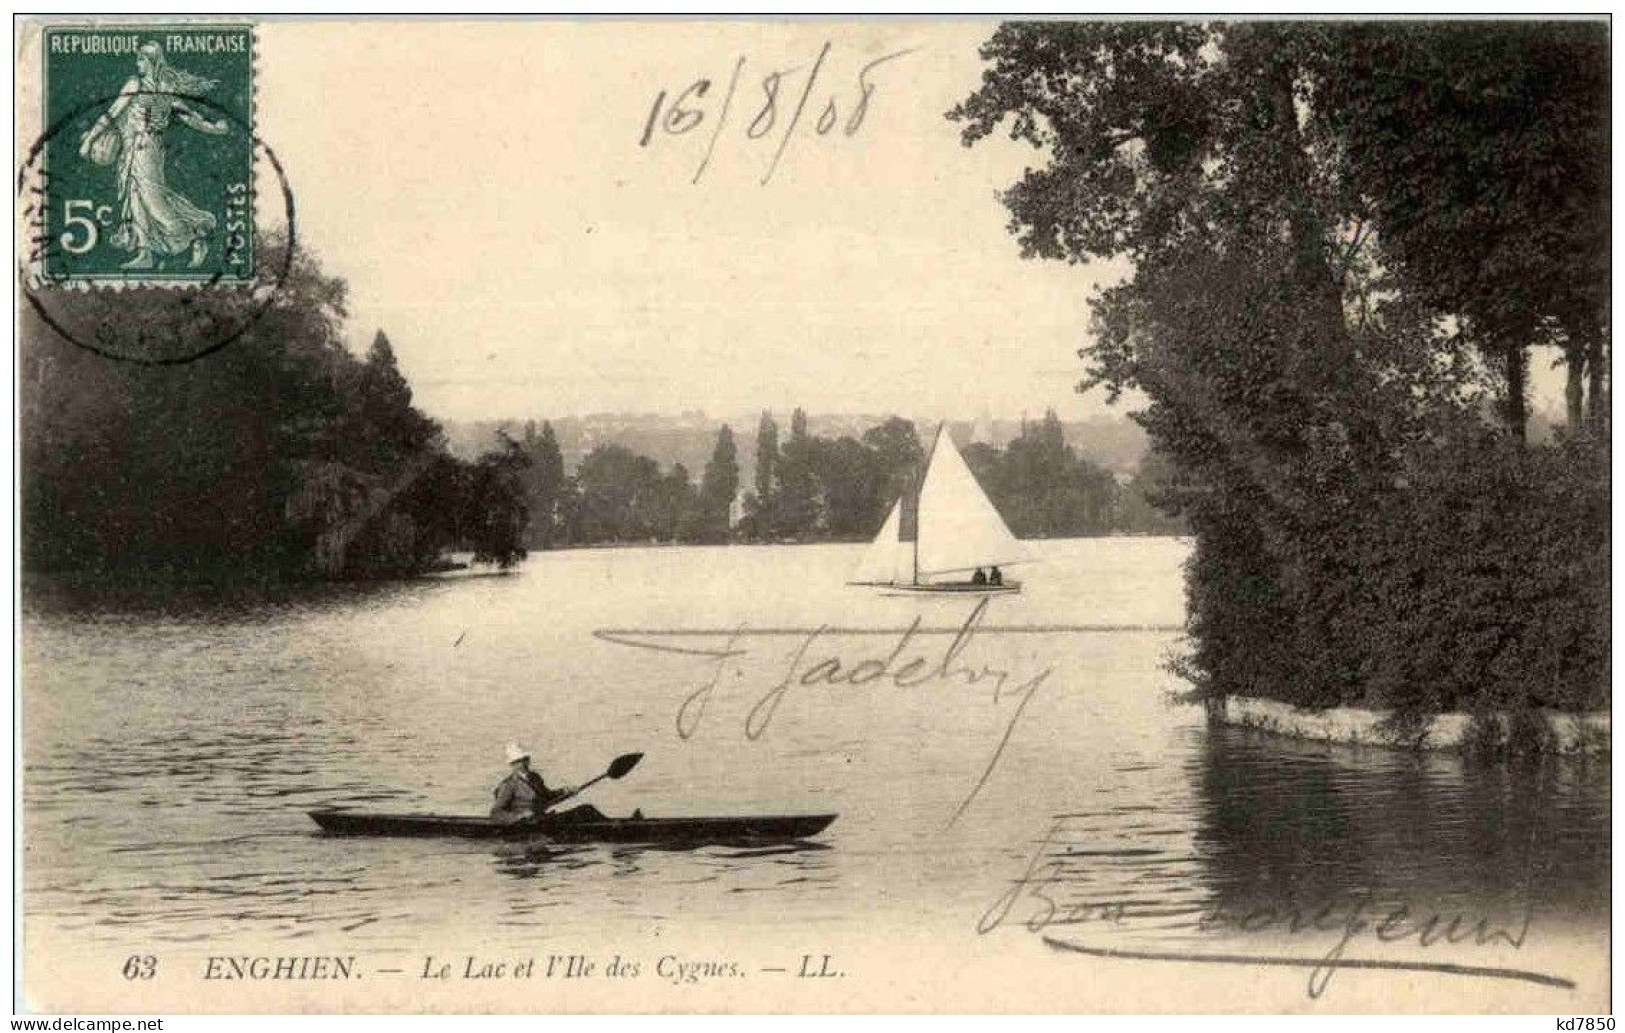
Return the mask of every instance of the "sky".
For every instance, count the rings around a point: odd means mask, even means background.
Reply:
[[[350,333],[359,348],[383,327],[423,409],[440,418],[555,416],[605,411],[734,413],[802,406],[813,412],[1012,417],[1053,407],[1069,419],[1104,413],[1104,398],[1076,395],[1092,289],[1123,271],[1022,259],[996,194],[1042,156],[1001,136],[967,150],[944,113],[978,84],[990,22],[577,23],[510,20],[463,24],[318,21],[266,22],[259,30],[258,130],[284,167],[296,201],[298,233],[326,267],[350,283]],[[869,104],[850,136],[865,64],[906,49],[868,72]],[[814,65],[819,71],[793,134],[785,136]],[[779,70],[778,102],[766,113],[764,78]],[[680,95],[702,77],[712,86],[671,113]],[[667,93],[646,146],[640,143],[660,92]],[[716,131],[735,68],[739,83]]]
[[[1055,408],[1064,419],[1084,419],[1112,412],[1101,392],[1078,395],[1093,291],[1124,276],[1124,265],[1076,266],[1021,258],[997,194],[1045,156],[998,133],[967,150],[944,113],[977,87],[993,22],[924,20],[700,22],[490,20],[466,23],[309,19],[262,22],[259,32],[257,124],[295,194],[298,234],[330,272],[349,281],[352,345],[362,350],[380,327],[388,333],[420,406],[438,419],[543,418],[601,412],[741,414],[801,406],[814,413],[902,413],[918,418],[1011,418]],[[1560,406],[1562,373],[1539,355],[1530,370],[1536,409]],[[768,106],[765,81],[778,72],[776,102]],[[869,101],[854,125],[865,81]]]

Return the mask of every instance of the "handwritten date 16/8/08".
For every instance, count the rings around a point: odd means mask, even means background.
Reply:
[[[803,81],[799,81],[802,66],[751,74],[746,81],[747,57],[736,59],[724,92],[719,95],[711,78],[698,78],[676,93],[662,88],[653,99],[638,145],[647,149],[660,137],[681,137],[701,131],[706,144],[691,181],[697,184],[707,170],[720,138],[732,121],[749,141],[769,140],[774,148],[759,182],[765,185],[772,179],[792,138],[804,124],[818,137],[829,137],[838,131],[849,138],[861,131],[877,88],[874,76],[879,67],[917,50],[905,47],[865,63],[852,83],[830,87],[821,81],[833,46],[826,40]]]

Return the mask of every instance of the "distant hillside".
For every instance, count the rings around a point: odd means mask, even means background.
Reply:
[[[751,484],[754,478],[756,428],[760,413],[744,414],[724,419],[695,411],[676,415],[610,413],[550,418],[568,469],[572,470],[597,444],[614,443],[655,459],[664,468],[681,461],[696,479],[710,456],[721,424],[729,423],[738,443],[742,484]],[[1136,472],[1148,444],[1143,430],[1124,415],[1063,423],[1066,440],[1081,456],[1117,475],[1130,476]],[[460,458],[471,459],[493,446],[500,431],[519,439],[525,433],[525,418],[471,421],[441,421],[451,450]],[[950,433],[961,446],[975,439],[1002,449],[1021,433],[1020,419],[950,420]],[[808,433],[823,437],[858,436],[883,422],[888,416],[808,414]],[[934,429],[934,421],[914,419],[923,444]],[[788,433],[789,412],[775,413],[782,437]]]

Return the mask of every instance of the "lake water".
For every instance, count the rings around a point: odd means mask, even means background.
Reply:
[[[1199,709],[1175,703],[1163,660],[1181,644],[1183,541],[1126,538],[1040,542],[1022,594],[990,600],[895,596],[842,584],[861,546],[616,549],[536,554],[515,573],[277,591],[167,595],[35,591],[22,617],[26,941],[35,953],[71,943],[88,958],[121,959],[137,946],[185,959],[226,948],[351,952],[410,968],[431,948],[560,949],[582,943],[710,942],[741,936],[784,950],[873,942],[877,930],[915,930],[940,951],[1000,949],[1051,957],[1036,933],[1153,954],[1214,944],[1276,950],[1296,937],[1320,955],[1339,937],[1286,928],[1287,915],[1401,905],[1526,938],[1410,952],[1423,958],[1541,970],[1606,965],[1610,864],[1608,759],[1516,765],[1307,744],[1207,726]],[[327,804],[401,811],[484,812],[510,740],[528,744],[548,781],[581,783],[623,751],[647,754],[630,777],[594,787],[586,798],[610,814],[840,813],[816,844],[804,848],[664,850],[324,837],[303,812]],[[845,679],[864,660],[891,672],[855,686]],[[916,656],[915,678],[890,676]]]

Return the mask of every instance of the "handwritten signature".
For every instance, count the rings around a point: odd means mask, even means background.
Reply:
[[[919,616],[901,632],[890,652],[853,661],[833,651],[809,664],[807,659],[816,642],[843,633],[824,624],[808,630],[793,650],[784,676],[759,695],[745,717],[743,731],[748,740],[757,740],[768,730],[782,704],[793,691],[821,686],[888,686],[904,690],[945,683],[987,687],[994,705],[1012,706],[999,740],[974,786],[947,823],[952,826],[991,778],[1029,704],[1054,671],[1048,666],[1023,679],[1012,670],[973,663],[964,659],[980,629],[989,604],[985,598],[979,602],[939,654],[928,651],[909,654],[922,632]],[[706,659],[710,674],[685,696],[674,717],[678,736],[687,741],[702,725],[708,705],[728,675],[743,676],[740,659],[751,654],[741,642],[768,631],[755,632],[743,625],[729,632],[721,648],[682,646],[649,639],[660,630],[602,630],[595,632],[596,637],[619,645]]]
[[[1042,940],[1055,950],[1103,958],[1309,969],[1307,995],[1315,1000],[1325,993],[1335,972],[1341,969],[1410,971],[1519,981],[1567,989],[1576,986],[1570,979],[1521,969],[1462,964],[1454,962],[1351,958],[1346,952],[1361,937],[1386,945],[1409,941],[1423,948],[1468,944],[1483,947],[1501,944],[1520,951],[1525,946],[1533,917],[1533,904],[1526,902],[1518,921],[1507,927],[1485,916],[1428,909],[1403,899],[1379,903],[1375,890],[1370,889],[1349,899],[1326,901],[1308,908],[1287,904],[1264,904],[1238,912],[1216,905],[1203,911],[1196,922],[1199,931],[1223,930],[1331,937],[1331,945],[1323,954],[1279,956],[1174,950],[1149,951],[1087,945],[1047,934]],[[1065,868],[1052,849],[1064,827],[1063,819],[1052,824],[1020,875],[980,917],[977,933],[988,934],[1014,919],[1035,935],[1058,926],[1122,927],[1136,914],[1129,902],[1065,902]]]
[[[765,185],[772,179],[791,141],[809,110],[817,110],[810,127],[817,137],[827,137],[839,126],[846,137],[856,136],[865,123],[877,86],[871,77],[880,66],[914,52],[917,48],[906,48],[888,53],[865,64],[856,76],[855,95],[833,90],[819,97],[824,103],[808,108],[832,50],[832,42],[826,41],[819,50],[792,109],[787,101],[786,81],[801,71],[799,67],[770,70],[760,77],[760,96],[740,100],[750,117],[743,134],[751,142],[777,134],[777,143],[759,183]],[[711,122],[710,137],[690,182],[697,184],[708,168],[728,121],[747,65],[746,56],[737,57],[720,108],[713,111],[710,100],[715,81],[708,77],[697,78],[674,96],[665,88],[658,91],[650,108],[638,146],[648,149],[658,137],[683,137]]]

